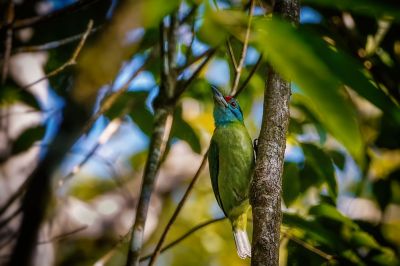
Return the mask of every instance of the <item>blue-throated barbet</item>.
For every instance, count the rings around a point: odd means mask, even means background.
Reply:
[[[208,157],[212,187],[217,201],[224,213],[229,219],[232,225],[233,232],[238,254],[241,258],[251,257],[251,246],[246,232],[247,218],[247,213],[250,207],[248,198],[250,182],[253,174],[254,166],[254,157],[252,141],[244,124],[242,111],[237,100],[230,96],[224,96],[216,87],[212,86],[214,98],[214,111],[213,113],[216,127],[212,137]]]

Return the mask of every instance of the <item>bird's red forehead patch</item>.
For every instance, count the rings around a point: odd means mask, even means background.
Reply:
[[[224,97],[227,102],[230,102],[231,101],[233,97],[231,96],[226,96]]]

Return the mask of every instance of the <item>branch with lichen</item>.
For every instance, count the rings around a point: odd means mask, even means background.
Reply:
[[[173,115],[175,104],[172,100],[175,92],[176,80],[174,73],[175,50],[175,46],[170,46],[176,37],[174,29],[170,29],[168,35],[163,22],[161,22],[160,31],[160,40],[161,70],[161,78],[160,91],[155,101],[154,107],[155,111],[153,124],[154,126],[149,148],[149,153],[147,158],[143,175],[140,195],[136,212],[135,222],[132,227],[132,231],[126,264],[128,266],[135,265],[139,265],[140,255],[143,243],[144,228],[150,203],[151,194],[153,193],[157,173],[162,159],[163,158],[172,127]],[[171,18],[171,26],[176,28],[177,24]],[[168,51],[165,51],[165,42],[168,42]],[[176,16],[170,16],[173,18]]]
[[[167,30],[161,22],[160,29],[160,40],[161,76],[160,92],[156,99],[154,104],[155,110],[154,127],[149,149],[149,154],[146,163],[142,182],[141,191],[134,224],[132,228],[131,240],[126,265],[139,265],[141,249],[143,245],[143,240],[144,226],[146,219],[151,195],[153,191],[157,173],[162,159],[164,155],[166,145],[170,134],[175,106],[180,96],[191,84],[215,53],[215,49],[211,49],[208,53],[205,54],[206,57],[189,78],[185,80],[178,80],[178,68],[176,62],[176,47],[177,29],[180,25],[175,13],[170,18],[170,26]]]

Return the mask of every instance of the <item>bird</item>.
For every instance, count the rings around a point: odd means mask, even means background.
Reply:
[[[247,214],[250,208],[249,199],[249,194],[250,184],[253,174],[255,161],[252,140],[244,124],[243,114],[238,102],[233,96],[224,96],[216,86],[211,85],[214,101],[214,108],[213,113],[215,125],[215,129],[212,136],[208,155],[209,169],[213,191],[218,204],[231,223],[238,256],[243,259],[251,256],[251,245],[246,231],[247,223]]]

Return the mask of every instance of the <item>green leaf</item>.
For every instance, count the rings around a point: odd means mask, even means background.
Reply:
[[[216,12],[207,6],[204,16],[203,24],[198,33],[199,39],[212,45],[216,46],[224,42],[230,34],[229,34],[231,30],[234,30],[236,34],[239,34],[241,30],[246,30],[247,18],[243,12],[230,10],[223,10]],[[223,27],[220,26],[223,25]]]
[[[350,104],[344,99],[341,85],[346,81],[348,76],[352,76],[356,80],[353,85],[369,83],[364,76],[360,73],[358,68],[350,68],[347,61],[342,58],[319,39],[312,36],[306,32],[295,28],[288,23],[276,19],[270,20],[260,20],[256,22],[257,35],[254,39],[255,44],[260,50],[264,52],[267,58],[277,70],[287,78],[293,80],[301,89],[308,101],[308,106],[331,133],[337,139],[343,144],[361,165],[364,161],[364,146],[354,111]],[[341,68],[345,70],[336,71],[335,68]],[[347,72],[345,77],[338,75]],[[340,57],[340,60],[333,58],[337,56]],[[330,65],[334,60],[336,65]],[[368,88],[362,87],[363,90]],[[366,82],[359,81],[361,79]]]
[[[146,0],[145,2],[144,0],[142,5],[140,5],[141,9],[139,13],[143,15],[139,18],[143,20],[143,25],[146,27],[153,27],[158,26],[160,19],[161,18],[165,17],[167,15],[171,12],[178,8],[180,1],[175,0],[171,1],[155,0]]]
[[[318,266],[325,265],[326,259],[320,256],[316,256],[316,254],[305,247],[305,245],[299,244],[298,240],[296,239],[294,240],[289,238],[289,241],[286,246],[287,252],[288,253],[286,265],[302,265],[302,264],[298,262],[306,262],[307,266]]]
[[[396,257],[396,253],[391,249],[385,247],[381,247],[380,249],[381,253],[377,255],[372,258],[372,261],[378,264],[378,265],[387,266],[396,266],[400,265],[400,261],[398,257]]]
[[[193,128],[183,119],[182,114],[182,109],[181,107],[177,107],[177,108],[174,115],[174,122],[172,128],[171,134],[172,136],[185,141],[189,144],[193,151],[199,154],[201,153],[201,146],[199,138]]]
[[[337,198],[338,191],[336,179],[334,170],[332,162],[328,155],[321,149],[314,145],[309,143],[302,143],[301,146],[303,150],[306,162],[311,166],[320,177],[321,179],[325,180],[328,186],[328,190],[329,194],[333,199]]]
[[[335,232],[326,228],[322,225],[316,221],[311,219],[306,219],[295,214],[283,213],[283,224],[284,224],[292,228],[296,228],[300,229],[310,238],[314,240],[331,248],[335,248],[339,249],[343,247],[342,242],[339,235]]]
[[[147,108],[145,105],[145,102],[142,103],[144,104],[140,104],[129,113],[130,116],[137,126],[148,136],[152,135],[153,125],[153,119],[154,121],[153,115]]]
[[[5,106],[19,102],[22,102],[35,109],[40,110],[40,107],[38,102],[34,96],[30,93],[17,87],[15,84],[7,83],[0,90],[0,106]]]
[[[295,200],[299,195],[300,193],[300,182],[299,169],[296,163],[286,163],[284,164],[283,179],[283,199],[287,207],[289,207]]]
[[[400,22],[400,6],[393,3],[389,3],[388,1],[364,0],[303,0],[303,1],[304,4],[314,4],[319,5],[325,7],[329,7],[342,10],[347,10],[352,11],[359,14],[371,16],[377,18],[392,18]]]
[[[321,205],[317,205],[310,208],[309,213],[311,215],[319,217],[323,217],[331,219],[347,225],[351,227],[352,228],[357,228],[358,226],[354,223],[353,223],[351,219],[348,218],[342,214],[333,206],[326,204],[319,204]]]
[[[356,247],[364,247],[380,249],[380,245],[377,242],[372,236],[367,233],[363,231],[355,231],[352,235],[350,241],[351,244]]]
[[[38,127],[30,128],[28,129],[21,134],[12,145],[12,154],[17,154],[25,151],[31,147],[34,143],[34,142],[38,141],[42,139],[45,133],[45,127],[41,126],[36,126]]]
[[[340,255],[351,263],[350,265],[367,266],[364,261],[360,258],[356,252],[350,249],[348,249],[346,250],[340,254]]]

